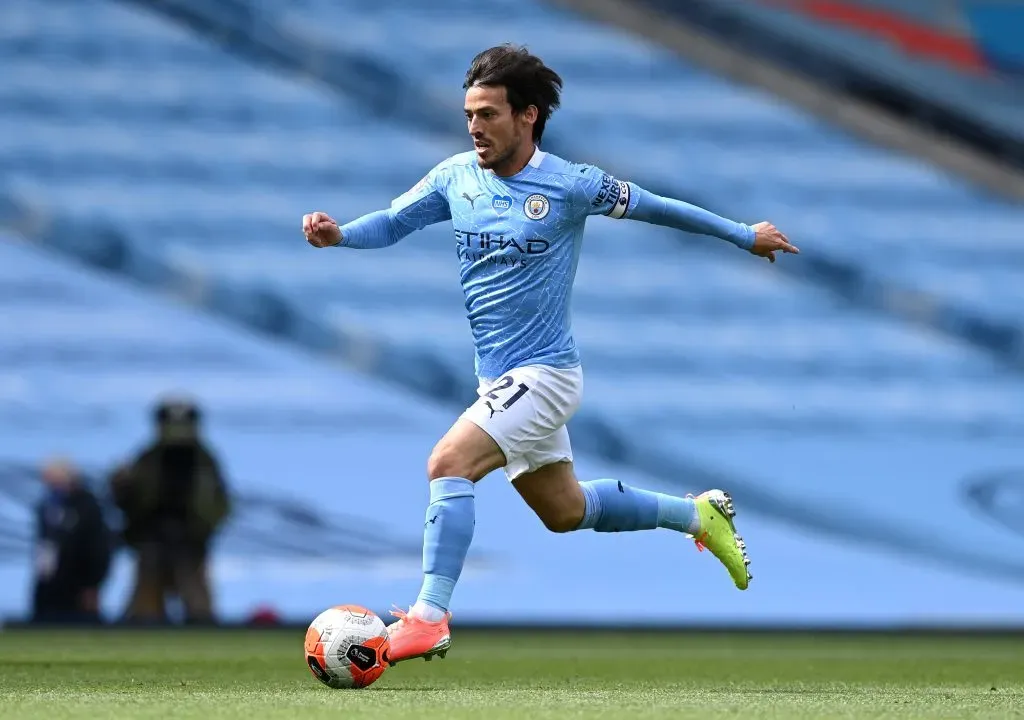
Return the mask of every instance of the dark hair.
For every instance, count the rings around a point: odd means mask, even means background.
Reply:
[[[155,420],[159,425],[178,424],[184,424],[193,425],[198,424],[201,418],[201,413],[198,407],[187,400],[166,399],[159,402],[154,411]]]
[[[541,141],[547,120],[560,104],[560,94],[563,82],[560,76],[524,47],[508,43],[482,51],[474,58],[466,75],[463,90],[476,85],[505,87],[508,101],[515,113],[521,113],[531,105],[538,107],[538,116],[533,128],[533,139],[537,142]]]

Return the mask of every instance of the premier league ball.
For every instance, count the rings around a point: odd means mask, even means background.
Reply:
[[[384,672],[387,666],[385,657],[390,645],[386,627],[381,619],[371,611],[358,605],[343,605],[328,609],[315,618],[307,631],[304,645],[306,662],[313,675],[324,684],[332,688],[364,688],[376,681]]]

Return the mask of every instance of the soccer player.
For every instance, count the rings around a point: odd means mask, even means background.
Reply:
[[[474,485],[499,467],[548,529],[558,533],[589,529],[604,533],[666,528],[695,538],[699,550],[706,548],[724,565],[738,589],[746,589],[751,578],[745,544],[734,528],[732,499],[722,490],[710,490],[696,497],[678,497],[631,487],[613,479],[577,480],[566,424],[579,407],[584,377],[570,325],[570,298],[587,218],[592,215],[640,221],[720,238],[774,263],[776,252],[798,253],[785,236],[769,223],[743,225],[681,201],[658,196],[589,165],[571,163],[539,149],[547,120],[560,103],[561,77],[526,49],[504,44],[476,55],[465,77],[465,114],[474,149],[443,161],[385,210],[374,212],[341,226],[323,211],[303,216],[304,237],[315,247],[383,248],[428,225],[451,220],[475,349],[479,396],[435,446],[427,463],[430,497],[424,528],[423,583],[415,604],[390,627],[390,662],[445,655],[451,643],[448,608],[475,530]]]

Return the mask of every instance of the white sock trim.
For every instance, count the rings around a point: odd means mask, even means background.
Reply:
[[[445,616],[445,611],[434,607],[425,603],[417,601],[412,607],[410,611],[410,615],[428,622],[440,622]]]

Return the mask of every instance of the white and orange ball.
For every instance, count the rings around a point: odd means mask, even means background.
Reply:
[[[328,609],[314,619],[307,631],[304,645],[306,662],[313,675],[324,684],[332,688],[364,688],[376,681],[384,672],[387,666],[386,655],[390,647],[386,626],[376,613],[357,605],[342,605]]]

